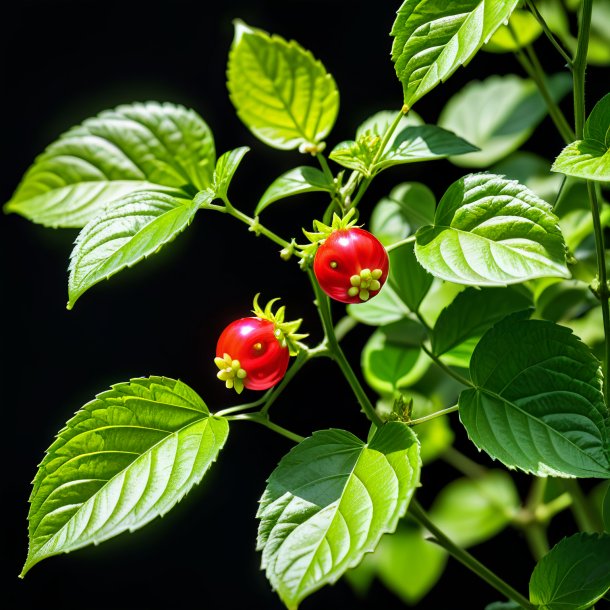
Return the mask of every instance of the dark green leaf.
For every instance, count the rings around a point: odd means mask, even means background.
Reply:
[[[509,288],[485,288],[481,289],[467,288],[458,295],[441,313],[434,327],[431,343],[433,354],[441,355],[457,346],[469,338],[481,336],[487,329],[510,313],[524,309],[533,303],[524,292]]]
[[[482,81],[472,81],[450,99],[444,108],[439,119],[439,125],[454,132],[480,148],[480,151],[450,159],[457,165],[465,167],[486,167],[519,148],[522,144],[528,140],[537,126],[547,114],[547,107],[535,83],[512,74],[502,76],[494,75]],[[558,102],[571,90],[571,77],[564,73],[559,73],[548,78],[548,87],[554,102]]]
[[[504,471],[494,470],[487,472],[484,476],[474,479],[464,478],[456,479],[443,488],[436,498],[429,512],[431,520],[458,545],[465,548],[485,541],[493,537],[508,525],[520,505],[520,498],[511,476]]]
[[[228,87],[231,99],[240,118],[256,137],[270,146],[281,149],[293,149],[298,147],[305,152],[320,150],[320,144],[333,127],[339,109],[339,96],[335,82],[320,61],[294,41],[288,42],[276,35],[272,36],[261,30],[250,27],[240,21],[236,21],[234,41],[229,55],[228,72]]]
[[[29,517],[30,548],[22,576],[34,565],[43,559],[60,553],[72,551],[92,543],[97,544],[125,531],[138,529],[156,517],[166,514],[195,484],[199,483],[225,443],[228,433],[228,424],[225,419],[212,416],[200,397],[182,382],[162,377],[137,378],[115,385],[81,408],[60,432],[41,463],[33,484]]]
[[[260,199],[255,211],[256,216],[272,203],[284,198],[296,195],[310,192],[323,191],[331,192],[334,186],[329,182],[324,173],[316,168],[307,166],[301,166],[287,172],[278,177],[267,189]]]
[[[71,258],[70,267],[68,308],[71,309],[82,294],[97,283],[157,252],[161,247],[172,240],[189,225],[198,209],[198,203],[167,194],[142,191],[124,197],[103,213],[89,222],[78,236]],[[209,193],[205,195],[211,200],[213,196]]]
[[[503,22],[507,20],[517,4],[517,0],[455,0],[449,3],[435,0],[405,0],[398,11],[391,34],[394,38],[392,49],[392,57],[397,75],[403,86],[405,104],[410,107],[438,84],[451,76],[459,66],[467,63]]]
[[[610,533],[610,488],[609,486],[605,494],[602,506],[602,515],[604,523],[605,530]]]
[[[599,363],[588,347],[572,334],[568,328],[546,321],[525,319],[523,312],[507,317],[486,333],[477,346],[472,357],[470,371],[475,388],[463,391],[459,399],[460,417],[473,443],[510,468],[516,467],[539,476],[582,477],[608,478],[610,474],[607,422],[608,414],[601,391],[601,373]]]
[[[530,581],[530,598],[533,603],[538,605],[541,610],[584,610],[591,607],[596,602],[610,589],[610,535],[580,533],[564,539],[539,561],[532,574]]]
[[[420,264],[415,256],[413,243],[409,243],[401,246],[395,249],[390,252],[390,271],[388,281],[390,285],[411,311],[416,312],[431,286],[434,277]]]
[[[512,601],[507,601],[505,602],[494,602],[486,606],[485,610],[522,610],[522,606]]]
[[[434,225],[418,229],[415,252],[420,264],[436,277],[458,283],[482,286],[506,285],[544,276],[570,277],[566,262],[565,244],[550,205],[539,198],[524,186],[494,174],[482,173],[467,175],[450,186],[441,200],[436,211]]]
[[[263,552],[262,564],[273,587],[290,610],[296,609],[303,599],[321,587],[334,582],[348,569],[358,564],[365,553],[373,551],[382,535],[395,530],[399,518],[404,515],[411,497],[418,484],[420,471],[419,446],[416,437],[409,427],[399,422],[389,422],[377,431],[372,440],[367,445],[348,432],[336,429],[316,432],[293,449],[283,458],[270,477],[258,511],[260,521],[257,548]]]
[[[136,191],[166,190],[182,189],[182,196],[210,186],[215,162],[215,152],[213,136],[208,126],[195,112],[173,104],[149,102],[145,104],[124,105],[102,113],[65,133],[42,154],[28,171],[11,199],[5,206],[5,211],[18,213],[35,222],[54,227],[82,227],[113,203]]]
[[[559,155],[552,166],[552,170],[574,177],[599,181],[610,181],[610,93],[597,102],[585,124],[583,138],[568,145]]]

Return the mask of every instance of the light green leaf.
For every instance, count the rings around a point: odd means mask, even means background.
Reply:
[[[72,308],[79,297],[95,284],[105,279],[155,253],[164,245],[172,240],[191,223],[199,207],[198,203],[167,194],[143,191],[131,194],[123,198],[99,216],[90,221],[80,233],[71,256],[70,268],[68,309]],[[207,192],[205,196],[211,200],[213,195]]]
[[[285,173],[280,176],[269,186],[260,199],[255,210],[255,215],[259,214],[272,203],[284,198],[304,193],[321,191],[332,192],[334,185],[329,182],[324,173],[316,168],[308,166],[300,166]]]
[[[363,374],[367,383],[376,391],[381,394],[394,394],[394,392],[403,390],[411,386],[421,378],[429,367],[430,361],[418,345],[407,345],[400,341],[400,328],[405,322],[399,322],[388,327],[380,328],[371,335],[364,348],[361,356]],[[410,321],[405,321],[409,329],[408,334],[414,336],[410,329]]]
[[[270,477],[258,511],[260,521],[257,548],[262,551],[262,564],[273,587],[290,610],[296,609],[303,599],[324,585],[333,583],[348,569],[357,565],[365,553],[373,551],[383,534],[395,530],[399,518],[405,514],[409,502],[418,484],[421,466],[417,438],[408,426],[399,422],[389,422],[379,429],[369,443],[365,444],[349,432],[335,429],[316,432],[285,455]]]
[[[218,159],[214,173],[212,189],[216,198],[222,199],[226,198],[229,186],[237,169],[246,153],[250,150],[248,147],[241,147],[231,150],[225,153]]]
[[[252,28],[240,21],[236,21],[234,41],[229,55],[228,72],[228,87],[231,98],[239,117],[257,138],[272,147],[282,149],[293,149],[298,147],[304,152],[315,152],[321,149],[321,143],[333,127],[339,108],[339,94],[334,80],[321,63],[294,41],[288,42],[276,35],[272,36],[261,30]]]
[[[388,282],[397,294],[408,307],[411,311],[416,312],[431,286],[434,277],[424,269],[415,256],[413,243],[409,243],[401,246],[391,251],[389,255],[390,261],[390,270]]]
[[[428,593],[440,579],[446,563],[447,556],[443,549],[425,539],[423,531],[419,528],[401,523],[395,533],[390,536],[383,537],[374,555],[378,576],[385,586],[407,604],[414,605]]]
[[[476,479],[464,478],[456,479],[443,488],[436,498],[430,510],[429,514],[431,521],[457,544],[465,548],[485,541],[493,537],[508,525],[520,505],[520,499],[512,477],[504,471],[493,470]]]
[[[551,170],[575,177],[598,181],[610,181],[610,92],[597,102],[585,124],[583,138],[566,146],[556,159]]]
[[[52,227],[82,227],[113,203],[136,191],[163,191],[180,189],[185,197],[210,186],[215,162],[215,152],[213,136],[207,124],[193,111],[177,105],[149,102],[144,104],[125,105],[101,113],[66,132],[41,155],[27,172],[12,198],[5,206],[5,211],[18,213],[35,222]]]
[[[367,133],[359,137],[356,141],[350,140],[339,143],[330,154],[330,158],[342,166],[360,171],[364,176],[372,176],[387,168],[396,165],[442,159],[449,156],[467,154],[479,149],[451,132],[434,125],[418,125],[406,127],[395,136],[383,152],[379,152],[381,145],[381,136]]]
[[[517,9],[512,14],[509,20],[510,27],[507,25],[501,25],[496,31],[490,39],[488,43],[483,46],[484,51],[499,53],[505,53],[515,51],[534,42],[540,35],[543,31],[541,26],[531,12],[524,10]]]
[[[496,325],[483,336],[472,356],[470,372],[474,388],[461,392],[459,399],[460,418],[474,444],[510,468],[516,467],[539,476],[610,478],[609,447],[607,425],[608,412],[603,400],[600,364],[588,347],[572,334],[568,328],[546,321],[525,319],[522,312],[508,317]]]
[[[392,288],[387,281],[375,298],[359,304],[351,304],[347,306],[347,312],[351,317],[364,324],[375,326],[385,325],[409,317],[412,313]]]
[[[59,433],[39,467],[30,498],[29,526],[30,546],[22,576],[38,562],[50,556],[69,552],[93,543],[97,544],[127,530],[132,531],[167,513],[195,484],[199,483],[225,443],[228,433],[228,424],[225,419],[212,416],[200,397],[182,382],[162,377],[134,378],[130,382],[117,384],[82,407]]]
[[[519,0],[456,0],[449,3],[432,0],[405,0],[398,11],[391,33],[394,38],[392,49],[392,58],[398,78],[403,86],[405,104],[410,107],[438,84],[451,76],[460,65],[465,65],[510,15]]]
[[[470,361],[475,348],[481,336],[475,336],[468,339],[447,351],[441,357],[442,362],[449,366],[458,367],[468,369],[470,365]]]
[[[434,225],[420,228],[417,233],[415,253],[420,264],[436,277],[467,285],[490,286],[506,285],[544,276],[570,277],[565,260],[565,245],[555,217],[550,206],[522,185],[494,174],[481,173],[467,175],[450,186],[441,200],[436,211]]]
[[[528,140],[537,126],[547,114],[546,105],[534,82],[511,74],[502,76],[494,75],[482,81],[472,81],[450,99],[439,116],[439,125],[454,132],[480,148],[480,151],[450,159],[456,165],[464,167],[486,167],[506,156],[517,149]],[[551,76],[548,80],[548,87],[555,102],[559,102],[571,89],[571,77],[564,73],[560,73]]]
[[[481,289],[467,288],[458,295],[441,313],[434,327],[431,343],[431,347],[434,354],[441,355],[459,345],[469,338],[481,336],[487,329],[510,313],[527,308],[533,302],[524,292],[509,288],[485,288]]]
[[[398,185],[392,189],[389,196],[382,199],[378,202],[372,212],[369,224],[370,231],[386,246],[399,241],[421,226],[433,223],[436,201],[434,194],[426,185],[416,182],[406,182]]]
[[[530,600],[542,610],[585,610],[597,602],[610,588],[610,534],[597,534],[579,533],[562,540],[545,555],[537,564],[530,579]]]

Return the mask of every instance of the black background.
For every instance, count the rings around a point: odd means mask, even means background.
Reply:
[[[294,262],[281,262],[274,245],[247,232],[244,226],[215,212],[200,213],[188,231],[155,257],[91,289],[70,313],[66,310],[68,257],[77,231],[45,229],[14,215],[0,217],[3,321],[2,411],[4,459],[2,493],[3,597],[11,608],[91,609],[220,608],[282,608],[259,569],[259,556],[254,549],[257,523],[254,516],[267,476],[292,443],[250,423],[234,423],[225,449],[201,486],[164,518],[139,531],[75,553],[45,560],[22,581],[17,579],[27,548],[26,514],[29,485],[45,448],[72,413],[111,383],[154,373],[182,379],[202,395],[213,411],[236,403],[216,379],[212,359],[218,334],[230,320],[248,315],[253,294],[262,291],[262,301],[281,295],[291,317],[304,317],[303,327],[317,340],[321,332],[307,281]],[[67,128],[104,109],[134,101],[172,101],[196,109],[212,127],[219,153],[244,144],[252,148],[239,170],[230,194],[235,204],[250,214],[266,186],[280,173],[308,161],[296,152],[274,151],[253,138],[236,117],[225,88],[225,69],[234,18],[298,41],[320,58],[339,84],[342,109],[328,146],[351,137],[357,125],[374,111],[401,107],[401,90],[390,60],[389,32],[399,3],[315,0],[197,2],[21,0],[5,15],[2,45],[2,200],[6,202],[34,157]],[[313,362],[298,376],[271,412],[276,420],[303,435],[324,427],[342,427],[362,436],[368,428],[345,382],[330,362]],[[452,560],[443,581],[418,608],[479,608],[501,597]],[[435,122],[445,101],[469,80],[493,73],[522,72],[512,57],[479,53],[471,63],[418,103],[416,109],[427,122]],[[521,535],[507,530],[494,542],[475,548],[474,552],[524,593],[533,564]],[[377,179],[362,205],[364,212],[401,180],[422,180],[440,197],[451,181],[466,173],[442,161],[392,169]],[[401,602],[376,582],[367,601],[358,599],[344,581],[318,592],[302,604],[302,608],[401,608]],[[285,236],[297,236],[323,209],[325,199],[312,194],[268,209],[264,222]],[[453,472],[439,461],[426,469],[419,497],[427,505]],[[553,158],[563,146],[547,118],[526,148]],[[371,329],[359,328],[346,338],[346,350],[354,365]],[[487,464],[467,442],[464,432],[455,420],[458,447]],[[544,40],[539,50],[550,71],[562,68]],[[603,94],[601,71],[591,71],[592,99]],[[516,475],[521,489],[527,479]]]

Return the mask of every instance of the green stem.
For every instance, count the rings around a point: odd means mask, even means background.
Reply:
[[[529,602],[529,600],[522,595],[468,552],[458,546],[431,522],[427,515],[417,500],[412,499],[409,508],[409,512],[413,518],[431,533],[437,543],[446,550],[456,559],[503,595],[512,600],[527,610],[535,610],[536,606]]]
[[[328,345],[329,352],[332,358],[336,361],[349,384],[359,403],[363,411],[370,421],[377,427],[383,426],[383,420],[379,417],[366,393],[357,378],[337,340],[334,329],[330,307],[330,303],[327,296],[321,289],[311,268],[307,270],[316,298],[317,307]]]
[[[342,318],[339,321],[335,326],[334,330],[336,339],[339,342],[353,329],[358,325],[358,321],[354,318],[348,315],[347,315]]]
[[[549,552],[549,544],[545,526],[537,522],[533,521],[524,528],[524,534],[532,555],[537,562]]]
[[[297,443],[302,442],[305,438],[282,427],[272,422],[265,416],[258,413],[240,414],[227,417],[228,420],[243,421],[250,421],[258,423],[279,434]]]
[[[573,60],[573,89],[574,111],[576,139],[582,139],[585,119],[585,77],[591,19],[592,5],[592,0],[583,0],[581,7],[577,45]]]
[[[546,81],[546,76],[541,66],[533,49],[529,45],[526,49],[529,56],[529,60],[521,50],[515,51],[515,56],[526,72],[535,83],[546,104],[549,115],[566,144],[571,143],[575,138],[571,128],[561,110],[553,98],[548,88]]]
[[[526,0],[526,4],[542,28],[546,36],[566,62],[567,65],[571,70],[572,66],[572,60],[555,37],[545,20],[532,0]]]
[[[454,468],[466,476],[472,479],[477,479],[486,475],[488,471],[485,467],[475,462],[459,451],[452,446],[449,446],[441,455],[442,459]]]
[[[562,479],[565,490],[570,494],[572,501],[571,508],[575,519],[580,530],[586,532],[593,532],[598,531],[597,523],[597,519],[593,511],[589,502],[582,491],[578,482],[576,479]]]
[[[313,358],[329,354],[325,340],[320,345],[313,349],[301,349],[297,355],[292,365],[288,370],[279,384],[268,397],[260,412],[262,415],[266,416],[270,408],[291,380],[306,363]]]
[[[398,113],[382,137],[381,143],[372,160],[369,167],[370,175],[363,180],[355,197],[352,201],[349,207],[356,207],[370,185],[374,177],[375,165],[383,153],[391,138],[400,123],[401,120],[408,111],[408,108],[403,107]]]
[[[257,235],[262,234],[277,244],[285,248],[290,248],[290,243],[262,225],[257,218],[252,218],[232,206],[227,205],[227,212],[231,215],[249,226],[249,230],[253,232]],[[302,255],[299,251],[295,251],[295,255],[302,256]]]
[[[539,505],[536,509],[535,516],[538,521],[547,522],[554,516],[569,507],[570,507],[573,501],[571,496],[567,491],[547,503]]]
[[[316,159],[317,159],[326,178],[332,184],[334,181],[334,176],[331,170],[325,157],[319,151],[316,155]]]
[[[259,406],[264,403],[269,397],[273,391],[273,388],[267,391],[261,398],[256,401],[250,403],[246,403],[227,408],[213,414],[216,416],[225,416],[233,413],[237,413],[251,409]]]
[[[391,251],[404,245],[415,242],[416,238],[415,235],[411,235],[411,236],[387,246],[386,247],[386,251],[390,252]]]
[[[458,405],[454,405],[454,406],[440,410],[422,417],[410,420],[408,423],[412,426],[427,422],[441,416],[454,412],[458,410]]]
[[[439,357],[434,354],[428,349],[424,343],[421,343],[421,347],[423,351],[427,354],[429,358],[435,362],[435,364],[450,376],[462,384],[469,387],[474,388],[474,386],[472,382],[455,371],[445,364]]]

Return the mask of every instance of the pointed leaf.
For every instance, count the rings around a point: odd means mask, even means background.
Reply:
[[[552,170],[574,177],[605,182],[610,181],[610,92],[597,102],[585,124],[583,138],[568,145],[559,155],[552,166]]]
[[[610,588],[610,534],[596,534],[580,533],[564,539],[551,549],[537,564],[530,579],[530,600],[542,610],[585,610],[597,602]]]
[[[438,205],[433,226],[422,227],[418,231],[415,252],[420,264],[436,277],[458,283],[481,286],[508,285],[543,276],[570,277],[566,264],[566,248],[555,217],[550,206],[521,184],[494,174],[482,173],[467,175],[450,186]]]
[[[293,449],[283,458],[270,477],[258,511],[259,520],[258,549],[262,551],[262,564],[272,585],[289,609],[295,609],[304,598],[326,584],[334,583],[348,569],[357,565],[365,553],[373,551],[382,535],[395,530],[399,518],[405,514],[408,504],[419,481],[420,468],[419,447],[416,436],[407,425],[398,422],[389,422],[379,429],[367,445],[348,432],[336,429],[316,432]]]
[[[572,334],[568,328],[547,321],[526,319],[521,311],[504,319],[485,334],[474,351],[470,367],[471,379],[476,388],[463,391],[459,398],[460,418],[474,444],[510,468],[516,467],[539,476],[580,477],[610,477],[609,447],[607,425],[608,412],[602,396],[600,364],[588,347]]]
[[[547,107],[534,82],[511,74],[502,76],[494,75],[482,81],[472,81],[450,99],[444,108],[439,118],[439,125],[454,132],[480,148],[480,152],[463,155],[450,159],[454,164],[464,167],[485,167],[501,159],[517,149],[530,138],[534,130],[547,114]],[[571,77],[564,72],[549,77],[547,85],[554,101],[559,102],[571,89]]]
[[[442,355],[472,337],[479,337],[494,324],[512,312],[524,309],[532,304],[531,298],[512,288],[485,288],[481,289],[467,288],[458,295],[441,313],[434,327],[431,344],[432,352],[437,355]]]
[[[189,225],[198,209],[198,204],[190,201],[166,194],[143,191],[126,196],[109,209],[89,222],[78,236],[71,258],[70,267],[68,308],[71,309],[82,294],[97,283],[157,252],[161,247],[172,240]],[[208,198],[212,199],[212,194],[207,194]]]
[[[330,132],[334,124],[339,109],[339,94],[334,80],[321,63],[294,41],[288,42],[276,35],[272,36],[261,30],[250,27],[236,20],[233,45],[229,55],[228,72],[228,87],[231,99],[240,118],[256,137],[270,146],[281,149],[293,149],[299,147],[306,152],[314,152],[321,149],[319,145]]]
[[[259,214],[272,203],[284,198],[304,193],[322,191],[332,192],[333,186],[328,180],[322,171],[310,166],[300,166],[285,173],[278,177],[267,189],[259,201],[255,211],[255,215]]]
[[[22,576],[34,565],[45,558],[104,541],[125,531],[138,529],[156,517],[166,514],[195,484],[199,483],[225,443],[228,433],[228,424],[225,419],[212,416],[200,397],[182,382],[162,377],[134,378],[130,382],[117,384],[81,408],[60,432],[41,463],[33,483],[29,520],[30,548]]]
[[[131,193],[138,191],[188,189],[185,193],[210,186],[215,160],[215,152],[213,136],[207,124],[194,111],[168,103],[149,102],[144,104],[125,105],[101,113],[66,132],[39,157],[25,175],[12,198],[5,206],[5,211],[18,213],[35,222],[54,227],[82,227],[99,214],[109,205]]]
[[[227,195],[228,188],[238,167],[246,153],[250,150],[248,147],[239,147],[239,148],[231,150],[223,154],[218,160],[215,169],[213,179],[213,184],[212,188],[216,198],[225,199]]]
[[[394,38],[392,49],[392,57],[397,75],[403,86],[405,104],[410,107],[438,84],[452,75],[459,66],[467,63],[503,22],[507,20],[519,0],[456,0],[449,3],[435,0],[405,0],[398,11],[391,34]]]
[[[391,251],[389,256],[390,260],[390,272],[388,281],[396,293],[403,301],[408,306],[411,311],[416,312],[431,286],[434,278],[418,261],[415,256],[413,243],[408,243]]]

